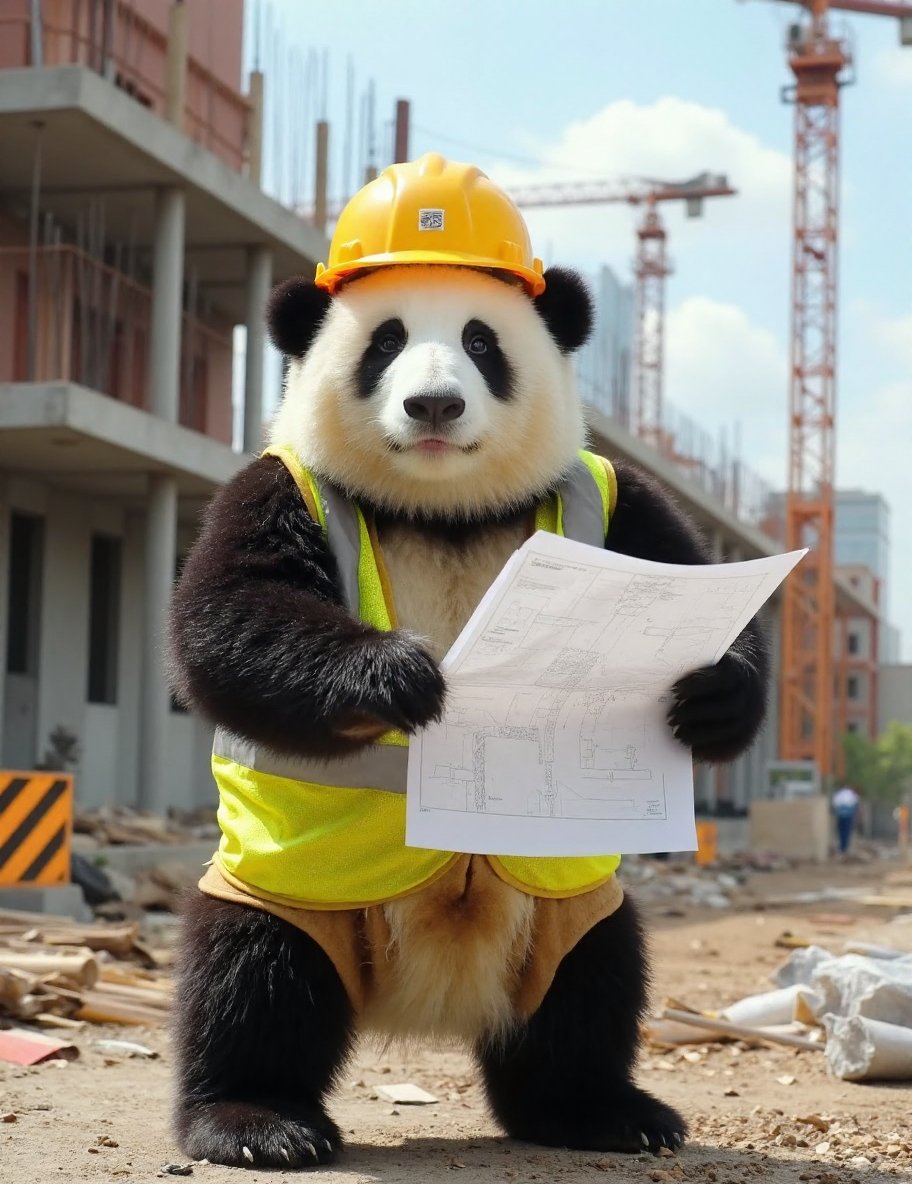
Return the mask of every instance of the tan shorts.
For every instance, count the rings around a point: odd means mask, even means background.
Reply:
[[[289,922],[315,940],[331,960],[347,992],[356,1015],[363,1014],[386,985],[390,973],[391,930],[382,904],[358,909],[322,910],[291,907],[263,900],[227,881],[215,864],[210,865],[200,882],[199,889],[212,897],[261,909]],[[623,890],[615,876],[585,894],[559,899],[535,897],[530,939],[521,962],[512,974],[511,993],[516,1017],[528,1018],[538,1009],[552,982],[561,960],[596,923],[614,913],[623,901]],[[423,905],[445,912],[456,907],[464,914],[467,910],[477,916],[497,911],[497,902],[505,891],[516,892],[499,879],[484,856],[462,855],[440,879],[420,889]]]

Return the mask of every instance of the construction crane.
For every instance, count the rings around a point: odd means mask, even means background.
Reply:
[[[852,57],[849,44],[829,30],[828,13],[830,9],[899,19],[902,44],[912,44],[912,3],[899,0],[780,0],[801,5],[805,18],[788,29],[787,54],[795,85],[783,89],[783,98],[795,104],[794,147],[794,214],[791,298],[791,340],[789,386],[789,462],[785,538],[790,549],[811,548],[808,556],[785,585],[782,636],[780,755],[785,760],[814,760],[822,777],[834,770],[835,753],[833,731],[835,604],[833,543],[835,448],[839,125],[839,89],[851,80]]]
[[[668,182],[644,179],[549,184],[510,189],[511,196],[521,208],[535,208],[624,202],[631,205],[645,207],[637,230],[637,249],[635,259],[635,330],[633,382],[634,428],[639,437],[667,455],[671,450],[672,442],[663,428],[663,381],[664,359],[665,280],[673,271],[666,249],[667,233],[658,210],[659,203],[684,200],[688,217],[701,216],[704,199],[736,195],[724,176],[704,173],[686,182]]]

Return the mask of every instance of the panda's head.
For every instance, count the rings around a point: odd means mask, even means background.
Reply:
[[[378,269],[344,285],[333,297],[304,279],[288,281],[273,292],[268,318],[273,341],[289,358],[283,402],[272,428],[273,443],[293,445],[305,466],[353,496],[397,514],[428,518],[476,518],[527,505],[558,482],[583,444],[584,428],[570,354],[587,340],[593,313],[587,289],[575,272],[548,270],[544,294],[532,299],[522,286],[494,274],[463,267],[408,265]]]

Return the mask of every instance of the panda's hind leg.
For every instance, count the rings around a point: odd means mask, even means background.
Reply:
[[[648,971],[642,931],[633,905],[628,897],[614,914],[595,925],[563,960],[540,1007],[528,1022],[505,1037],[480,1042],[476,1049],[492,1111],[510,1136],[540,1144],[587,1150],[637,1152],[682,1145],[687,1125],[677,1112],[634,1085],[631,1078],[639,1040],[639,1028],[646,1004]]]
[[[178,1071],[175,1128],[179,1145],[189,1157],[240,1167],[304,1167],[329,1162],[341,1142],[340,1133],[324,1108],[325,1098],[350,1053],[353,1037],[352,1011],[344,988],[326,954],[309,936],[268,913],[201,895],[190,899],[184,916],[174,1038]]]

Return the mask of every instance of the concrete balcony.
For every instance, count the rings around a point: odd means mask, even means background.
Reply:
[[[166,31],[143,14],[140,6],[129,0],[116,0],[104,6],[73,4],[71,0],[42,0],[40,19],[36,20],[28,0],[6,0],[0,6],[0,69],[34,66],[80,65],[103,76],[141,105],[164,119],[167,106],[168,38]],[[182,124],[184,133],[238,171],[243,171],[247,159],[252,109],[247,98],[223,79],[240,73],[240,31],[243,18],[239,0],[222,0],[228,34],[219,46],[222,77],[190,52],[187,58]],[[33,59],[34,50],[40,45],[40,63]]]
[[[0,318],[13,328],[10,351],[0,358],[0,382],[72,382],[108,395],[140,410],[151,410],[149,386],[149,354],[152,290],[130,275],[77,248],[60,244],[34,248],[0,248]],[[229,445],[232,440],[232,327],[223,320],[215,323],[184,312],[181,318],[179,423]],[[130,266],[119,251],[118,262]]]
[[[152,477],[159,475],[174,478],[183,516],[191,519],[206,500],[250,459],[226,445],[72,382],[36,382],[32,383],[0,383],[0,472],[43,479],[58,489],[91,496],[116,498],[119,506],[143,508]]]
[[[59,224],[72,229],[88,221],[90,200],[102,212],[105,241],[148,255],[155,236],[156,196],[161,190],[179,188],[185,196],[185,274],[193,272],[198,289],[229,322],[242,324],[247,318],[248,253],[252,248],[270,251],[275,282],[296,274],[309,274],[328,249],[324,236],[215,155],[102,77],[81,65],[0,70],[0,193],[11,212],[27,224],[34,201]]]

